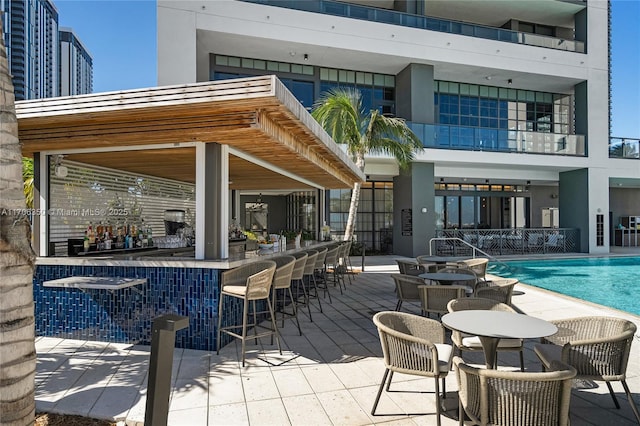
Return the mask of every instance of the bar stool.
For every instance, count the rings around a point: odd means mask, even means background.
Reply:
[[[277,265],[273,280],[272,290],[273,292],[272,299],[273,309],[274,313],[277,312],[278,290],[281,290],[282,298],[280,307],[280,311],[282,314],[282,327],[284,327],[285,316],[289,316],[295,319],[300,336],[302,334],[300,324],[297,315],[297,310],[296,303],[291,290],[292,277],[297,260],[294,256],[280,256],[269,259],[274,261]],[[292,312],[286,312],[287,294],[291,302]]]
[[[349,284],[352,284],[351,274],[349,272],[349,254],[351,243],[350,241],[343,241],[339,247],[337,267],[337,272],[341,278],[346,290],[346,282],[344,276],[347,275],[349,280]]]
[[[294,303],[298,304],[299,296],[299,289],[302,287],[304,302],[308,307],[306,290],[303,282],[304,272],[307,262],[308,257],[308,253],[304,252],[297,252],[292,254],[296,258],[296,262],[292,273],[291,280],[292,286],[295,281],[296,285],[296,295]],[[310,322],[313,322],[311,315],[310,310],[309,311]]]
[[[329,296],[329,303],[332,303],[331,296],[326,282],[325,265],[326,256],[328,252],[328,247],[323,247],[317,251],[319,251],[315,264],[313,278],[315,284],[316,290],[323,289],[323,297]]]
[[[308,257],[303,274],[302,286],[306,295],[306,300],[308,311],[311,318],[310,307],[311,303],[310,300],[312,296],[317,299],[319,303],[319,309],[321,313],[323,312],[320,298],[319,297],[319,293],[315,279],[315,270],[316,260],[320,252],[316,250],[307,250]],[[314,294],[312,295],[311,291],[312,287],[314,290]]]
[[[247,333],[247,328],[252,325],[255,333],[251,338],[257,339],[268,335],[275,335],[279,352],[282,354],[277,326],[270,298],[272,283],[277,263],[269,260],[253,262],[221,273],[220,294],[218,313],[217,346],[218,355],[221,344],[221,333],[225,333],[242,340],[242,366],[245,367],[245,360]],[[224,300],[229,297],[243,300],[242,323],[222,327]],[[257,327],[262,327],[257,322],[256,300],[265,300],[270,314],[271,327],[261,333],[257,333]],[[254,320],[252,324],[248,323],[249,302],[252,302]],[[237,329],[241,329],[241,334],[235,331]]]
[[[347,289],[347,286],[345,285],[344,278],[340,270],[340,255],[344,249],[343,244],[339,244],[327,252],[327,257],[325,261],[326,267],[327,280],[329,279],[329,275],[331,275],[331,279],[333,282],[333,287],[337,286],[340,290],[340,294],[344,294],[341,288]]]
[[[331,274],[334,287],[337,285],[339,287],[341,294],[343,294],[342,283],[341,285],[340,277],[336,271],[338,267],[338,257],[340,249],[340,245],[336,245],[329,249],[326,255],[324,273],[326,289],[328,290],[329,274]]]

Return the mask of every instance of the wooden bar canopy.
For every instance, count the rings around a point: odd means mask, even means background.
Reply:
[[[84,95],[15,102],[23,154],[28,157],[37,152],[62,153],[70,160],[138,173],[195,183],[195,142],[218,143],[230,146],[229,171],[230,189],[301,189],[315,186],[327,189],[350,188],[356,181],[365,181],[365,176],[275,76],[257,77]]]

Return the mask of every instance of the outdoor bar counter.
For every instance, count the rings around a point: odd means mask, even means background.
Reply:
[[[308,242],[297,248],[292,244],[285,250],[264,250],[249,252],[223,260],[196,260],[179,251],[175,256],[160,256],[166,251],[162,250],[155,256],[143,253],[133,256],[100,254],[90,257],[41,257],[37,259],[34,280],[34,293],[36,305],[36,335],[88,340],[150,345],[152,320],[167,313],[189,317],[189,327],[176,333],[176,347],[211,351],[216,349],[216,331],[220,276],[221,272],[247,263],[323,246],[331,242]],[[227,303],[223,321],[238,321],[241,314],[241,306]]]
[[[189,327],[176,333],[177,347],[214,350],[221,272],[248,262],[315,247],[322,242],[282,251],[243,252],[247,244],[229,233],[241,224],[243,230],[305,231],[319,239],[319,224],[326,222],[325,190],[346,189],[366,181],[366,175],[276,76],[262,76],[15,102],[22,156],[33,159],[34,180],[32,245],[37,257],[34,284],[37,335],[89,340],[149,344],[152,320],[166,313],[189,317]],[[91,250],[96,238],[104,238],[105,250],[110,236],[135,238],[142,229],[141,249],[152,235],[152,247],[164,238],[162,248],[182,247],[182,238],[194,246],[192,251],[137,250],[117,253],[105,251],[84,253],[87,239]],[[222,315],[223,320],[235,321],[241,310],[231,303]],[[180,233],[177,224],[188,225],[189,231]]]

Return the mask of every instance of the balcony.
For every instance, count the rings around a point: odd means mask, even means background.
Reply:
[[[585,46],[583,42],[514,31],[510,30],[455,21],[376,8],[328,0],[240,0],[246,2],[330,15],[428,30],[461,35],[506,42],[581,53],[585,53]]]
[[[448,149],[475,151],[505,152],[518,153],[578,156],[582,157],[586,156],[585,141],[585,135],[571,135],[503,129],[495,129],[446,125],[437,125],[407,122],[412,131],[420,138],[425,148]]]
[[[640,139],[628,138],[611,137],[609,140],[609,158],[638,159],[640,159]]]

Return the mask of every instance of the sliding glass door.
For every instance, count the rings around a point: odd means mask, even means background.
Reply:
[[[500,195],[484,196],[436,195],[435,202],[436,229],[493,229],[526,228],[530,226],[530,197]]]

